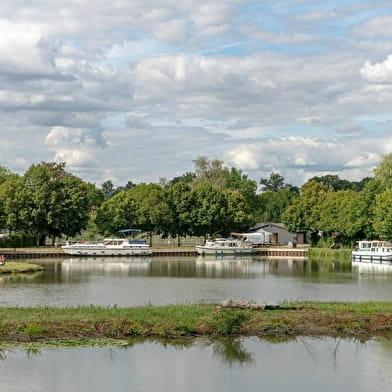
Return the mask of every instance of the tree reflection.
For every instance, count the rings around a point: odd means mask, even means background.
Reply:
[[[238,364],[250,364],[255,362],[253,357],[251,353],[247,352],[243,344],[243,340],[238,338],[225,338],[227,339],[212,342],[212,346],[214,355],[221,357],[224,363],[229,365]]]

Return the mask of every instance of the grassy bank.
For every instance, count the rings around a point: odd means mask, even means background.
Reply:
[[[5,265],[0,265],[0,274],[22,273],[31,273],[38,272],[43,270],[43,267],[39,265],[21,262],[17,262],[7,261]]]
[[[199,336],[217,337],[231,335],[247,335],[264,337],[277,336],[340,336],[369,338],[376,336],[392,337],[392,303],[302,303],[283,305],[277,310],[256,310],[220,307],[212,305],[182,305],[159,307],[148,306],[132,308],[122,308],[84,307],[60,309],[56,308],[0,308],[0,343],[51,342],[61,346],[61,342],[68,346],[71,342],[115,339],[122,340],[134,337],[152,337],[173,338]]]
[[[344,248],[342,249],[319,248],[311,247],[309,248],[308,249],[308,257],[313,259],[320,258],[334,259],[337,260],[351,262],[351,249]]]

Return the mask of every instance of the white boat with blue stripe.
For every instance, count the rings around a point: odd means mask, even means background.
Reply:
[[[392,241],[382,241],[374,240],[370,241],[364,240],[357,242],[357,246],[352,252],[352,261],[357,262],[380,263],[385,263],[392,264]]]
[[[98,242],[91,242],[87,241],[75,243],[68,243],[61,247],[64,253],[67,254],[77,256],[148,256],[152,254],[152,250],[145,240],[140,239],[118,238],[107,238]],[[140,229],[126,229],[118,231],[123,235],[127,233],[139,233]]]
[[[196,245],[196,252],[200,255],[246,255],[253,254],[254,250],[253,246],[251,242],[245,241],[238,239],[233,239],[219,238],[212,241],[208,241],[203,245]]]

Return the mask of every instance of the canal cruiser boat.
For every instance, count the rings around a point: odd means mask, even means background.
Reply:
[[[352,261],[357,262],[383,263],[392,263],[392,242],[388,241],[376,241],[378,240],[369,241],[363,240],[365,241],[358,241],[357,246],[352,252]]]
[[[77,256],[148,256],[152,254],[152,248],[143,240],[124,238],[107,238],[100,242],[88,242],[68,243],[61,247],[65,254]],[[125,229],[118,232],[123,234],[131,232],[134,233],[141,231],[138,229]]]
[[[254,249],[251,242],[245,241],[238,239],[234,239],[218,238],[220,239],[206,241],[205,245],[196,245],[196,250],[197,254],[202,255],[248,255],[254,253]]]

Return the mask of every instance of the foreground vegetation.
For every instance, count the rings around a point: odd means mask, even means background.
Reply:
[[[99,341],[110,342],[114,339],[122,344],[127,339],[134,337],[172,338],[202,336],[215,337],[234,335],[241,335],[265,337],[326,336],[337,336],[367,338],[378,336],[392,337],[392,302],[368,302],[364,303],[305,303],[283,304],[276,310],[258,310],[231,308],[212,305],[181,305],[158,307],[148,306],[132,308],[103,307],[53,308],[0,308],[0,342],[4,345],[34,342],[51,342],[57,346],[77,344],[82,340],[86,344]]]
[[[39,265],[30,263],[18,262],[7,261],[5,265],[0,265],[0,274],[22,273],[32,273],[36,272],[43,271],[43,267]]]
[[[309,247],[308,250],[307,256],[312,259],[318,258],[335,259],[336,259],[340,261],[350,262],[351,264],[352,257],[351,252],[352,254],[352,249],[345,248],[343,249],[339,249],[319,248]]]

